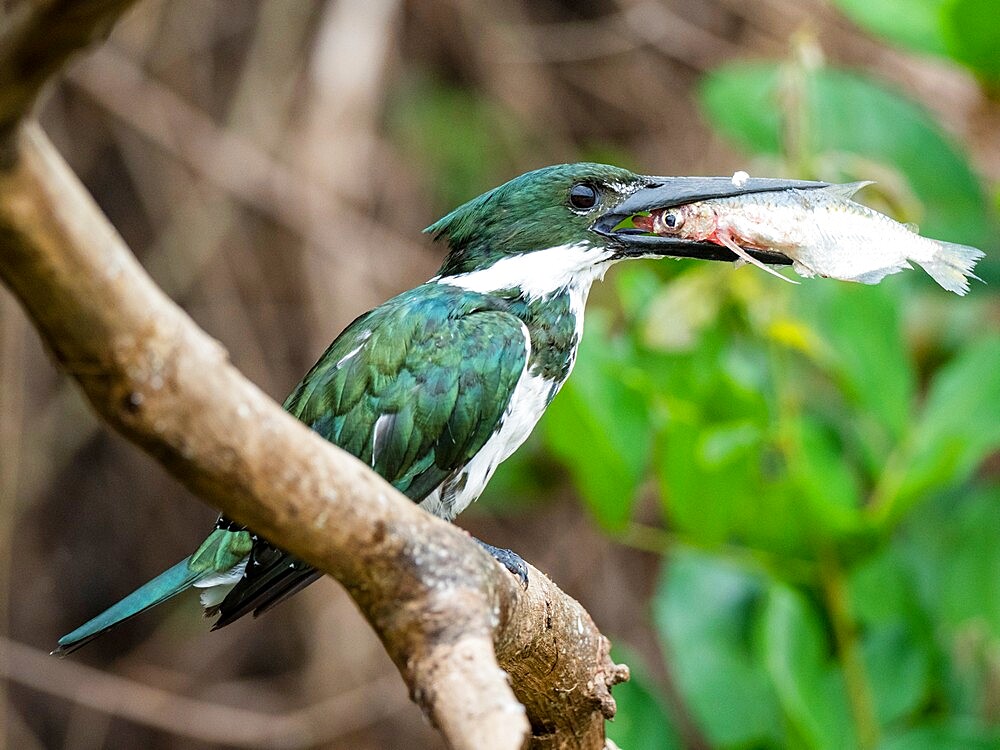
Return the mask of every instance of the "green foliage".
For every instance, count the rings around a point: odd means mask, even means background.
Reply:
[[[585,331],[584,341],[593,354],[577,364],[584,377],[567,380],[559,399],[550,406],[545,423],[545,433],[549,446],[568,466],[576,479],[582,496],[597,520],[608,530],[619,530],[628,522],[639,485],[643,478],[651,441],[648,413],[645,407],[642,382],[630,382],[629,372],[620,365],[631,357],[625,340],[609,336],[607,324],[599,310],[594,312]]]
[[[889,738],[880,746],[880,750],[994,750],[1000,742],[1000,735],[984,732],[961,722],[945,722],[938,724],[918,727]]]
[[[942,368],[929,390],[925,406],[891,466],[887,467],[877,500],[889,508],[896,503],[911,504],[932,491],[968,478],[984,459],[1000,445],[1000,377],[1000,337],[994,336],[972,343],[946,367]]]
[[[784,152],[782,134],[802,119],[808,126],[806,149],[815,156],[814,176],[842,181],[872,177],[872,164],[883,166],[878,171],[891,181],[903,181],[905,191],[916,195],[920,205],[919,215],[901,217],[907,221],[918,221],[924,235],[980,246],[989,238],[985,196],[965,157],[921,106],[877,82],[854,73],[828,68],[808,72],[798,85],[784,66],[765,63],[741,63],[717,69],[704,80],[700,100],[714,126],[748,151],[777,156]]]
[[[855,22],[879,36],[916,51],[948,57],[965,65],[988,81],[1000,82],[1000,56],[997,52],[1000,41],[1000,15],[995,0],[878,0],[835,0],[836,5]]]
[[[773,742],[779,738],[779,703],[761,660],[752,623],[764,604],[764,583],[758,578],[721,561],[701,555],[678,554],[667,568],[659,591],[654,601],[654,617],[670,659],[672,670],[693,714],[714,746],[756,746]]]
[[[992,0],[950,0],[946,5],[942,18],[942,28],[949,54],[956,60],[965,64],[984,78],[995,83],[1000,81],[1000,56],[997,51],[1000,40],[1000,16],[996,3]]]
[[[829,658],[829,649],[821,622],[814,609],[800,593],[779,584],[773,584],[768,588],[767,601],[760,615],[758,626],[762,634],[762,661],[774,686],[794,744],[815,748],[841,748],[851,745],[851,718],[843,676]]]
[[[646,674],[638,655],[630,652],[622,653],[613,650],[612,657],[615,661],[629,664],[631,675],[629,681],[615,688],[614,695],[618,710],[615,720],[607,726],[607,736],[620,747],[632,750],[680,750],[683,746],[659,695]]]
[[[856,23],[881,37],[918,51],[942,55],[946,54],[946,43],[943,37],[941,19],[949,0],[883,0],[876,2],[869,0],[835,0],[835,4]]]
[[[632,263],[615,270],[593,304],[575,372],[546,414],[533,453],[524,451],[499,471],[491,492],[522,497],[526,471],[533,486],[561,480],[546,461],[559,460],[598,526],[618,539],[663,551],[662,569],[649,611],[679,701],[710,747],[900,750],[1000,747],[1000,490],[995,460],[1000,448],[1000,339],[994,326],[1000,281],[995,220],[969,159],[927,110],[897,91],[860,73],[822,67],[804,50],[790,62],[731,64],[706,75],[699,92],[702,110],[717,133],[745,151],[754,172],[838,181],[876,179],[859,197],[902,221],[918,222],[926,235],[982,247],[988,254],[976,271],[987,281],[961,300],[942,291],[918,270],[894,276],[873,287],[816,279],[785,286],[754,270],[682,261]],[[395,107],[396,136],[406,149],[427,153],[429,177],[445,190],[441,204],[455,204],[495,182],[513,131],[488,106],[446,86],[425,84]],[[999,23],[993,0],[837,0],[837,5],[864,27],[906,47],[961,61],[987,83],[998,78]],[[634,682],[615,688],[620,713],[607,731],[624,748],[679,748],[677,707],[629,653]],[[627,153],[607,161],[628,163]]]

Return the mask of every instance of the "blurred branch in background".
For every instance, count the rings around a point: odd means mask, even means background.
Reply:
[[[394,289],[414,277],[433,271],[433,259],[425,247],[394,232],[352,207],[352,196],[337,188],[335,173],[317,169],[308,175],[283,165],[253,142],[228,128],[218,127],[211,119],[150,78],[129,59],[111,48],[102,48],[76,64],[68,77],[104,107],[190,169],[237,200],[286,227],[306,242],[309,252],[324,260],[322,274],[359,280],[378,289]],[[368,242],[378,245],[389,261],[378,266],[379,276],[365,258],[345,254],[331,255],[329,249],[345,242],[354,233],[362,233]],[[193,262],[171,272],[188,274],[176,291],[183,292],[201,272],[205,264]],[[395,279],[384,272],[399,274]]]
[[[282,714],[270,714],[192,699],[143,683],[72,662],[54,660],[46,653],[5,638],[0,644],[4,659],[1,669],[5,679],[54,696],[176,735],[215,745],[252,748],[292,748],[325,744],[377,722],[402,709],[409,701],[396,675],[386,676],[301,709]],[[248,684],[242,692],[247,699],[252,696],[253,686]]]

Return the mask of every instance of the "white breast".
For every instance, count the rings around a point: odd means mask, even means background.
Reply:
[[[482,493],[498,465],[512,454],[528,437],[544,411],[553,392],[554,382],[543,378],[524,374],[518,382],[505,413],[501,427],[455,477],[443,483],[421,502],[421,507],[431,513],[447,520],[451,520],[460,513]]]
[[[431,513],[450,521],[460,513],[482,493],[498,465],[512,454],[528,437],[565,380],[552,380],[529,373],[527,364],[531,354],[531,341],[528,329],[524,326],[526,353],[525,366],[508,403],[499,428],[477,453],[455,477],[444,482],[421,502],[421,507]],[[578,344],[582,335],[585,304],[594,275],[581,279],[567,288],[571,301],[570,305],[576,321],[575,344],[569,354],[570,360],[567,377],[575,362]]]
[[[582,335],[585,305],[592,283],[603,276],[612,263],[612,252],[586,242],[549,248],[500,260],[488,269],[437,279],[437,283],[448,284],[487,294],[516,287],[529,299],[543,299],[563,292],[570,294],[570,306],[576,322],[576,341],[571,352],[567,377],[575,361],[577,346]],[[498,465],[523,444],[566,379],[551,380],[529,373],[527,365],[531,355],[531,340],[528,328],[524,325],[526,364],[511,396],[499,427],[478,453],[452,478],[444,482],[420,503],[424,509],[446,520],[452,520],[482,493]]]

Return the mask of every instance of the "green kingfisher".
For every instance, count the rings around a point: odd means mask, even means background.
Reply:
[[[642,176],[614,166],[580,163],[553,166],[526,173],[464,204],[424,230],[447,244],[448,252],[437,276],[358,317],[338,336],[285,401],[284,408],[328,440],[362,460],[397,489],[431,513],[449,521],[479,497],[497,467],[524,442],[572,370],[582,332],[585,303],[592,283],[622,259],[668,256],[735,261],[736,255],[719,245],[642,232],[631,219],[657,209],[751,192],[824,187],[825,183],[788,180]],[[221,516],[209,536],[193,554],[58,641],[57,655],[69,653],[126,619],[189,588],[198,588],[207,615],[220,615],[213,628],[223,627],[249,612],[259,614],[318,579],[320,572],[230,519]],[[527,586],[526,566],[516,553],[483,545]],[[759,260],[786,264],[790,260],[774,253],[752,251]]]

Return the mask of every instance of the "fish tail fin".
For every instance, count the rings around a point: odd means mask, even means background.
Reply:
[[[159,575],[100,614],[58,640],[58,646],[51,654],[63,657],[83,646],[113,627],[158,604],[162,603],[192,586],[200,574],[190,569],[187,558]]]
[[[941,241],[936,241],[936,247],[928,260],[915,260],[942,288],[960,295],[965,295],[969,290],[968,278],[980,280],[973,272],[976,262],[986,254],[974,247]]]

